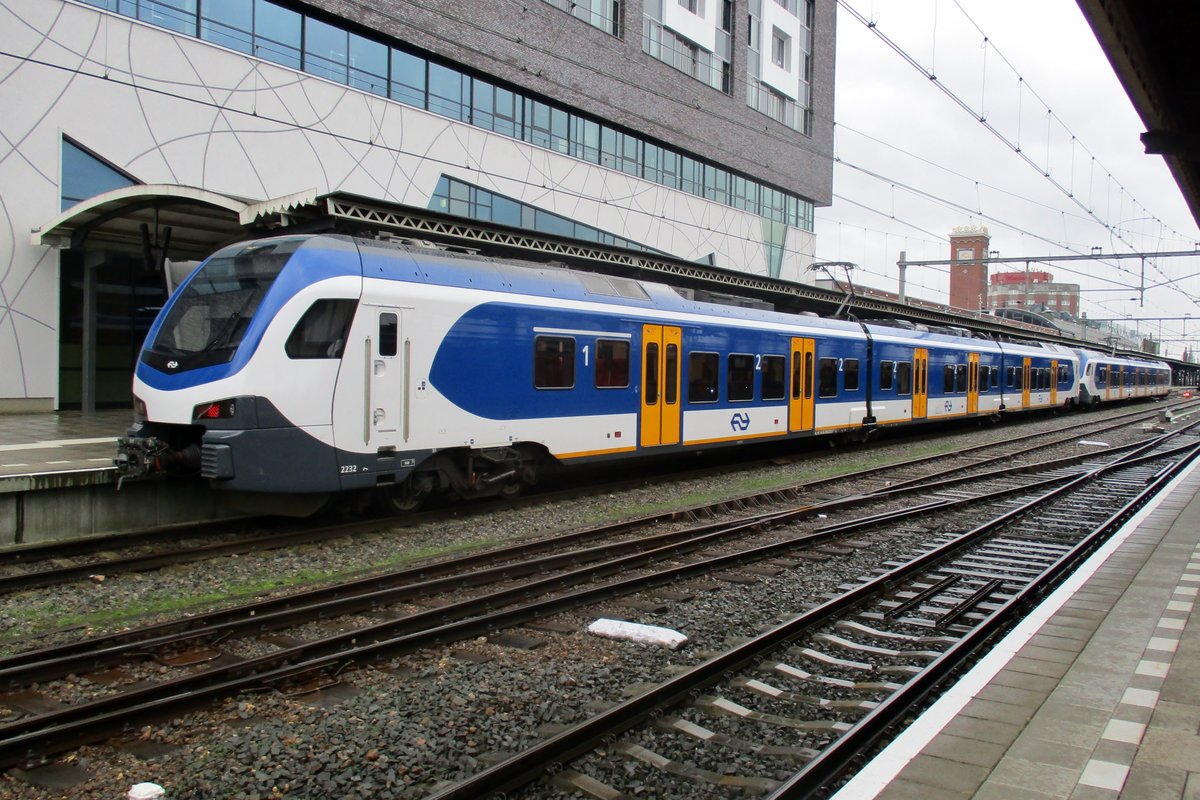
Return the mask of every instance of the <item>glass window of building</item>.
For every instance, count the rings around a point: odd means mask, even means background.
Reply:
[[[455,120],[466,121],[468,117],[470,90],[470,77],[450,68],[430,62],[428,66],[428,110]]]
[[[276,5],[265,0],[255,0],[254,11],[254,50],[253,55],[295,69],[301,69],[302,17],[299,13]]]
[[[391,87],[390,94],[391,98],[403,103],[420,108],[426,108],[426,74],[427,64],[426,60],[397,49],[391,48]]]
[[[200,27],[200,37],[206,40],[249,55],[253,52],[253,17],[254,5],[243,0],[206,0],[201,8]]]
[[[620,36],[619,28],[621,16],[621,0],[544,0],[550,4],[613,36]]]
[[[376,95],[388,96],[388,47],[381,42],[351,33],[349,37],[349,85]]]
[[[349,36],[347,31],[316,19],[309,18],[305,22],[304,49],[304,67],[306,72],[344,84],[348,83]]]
[[[86,199],[105,192],[140,183],[121,171],[98,158],[64,137],[61,143],[61,156],[62,172],[60,182],[60,192],[61,210],[65,210]]]

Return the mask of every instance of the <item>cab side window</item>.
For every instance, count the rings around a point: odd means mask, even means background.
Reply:
[[[293,359],[339,359],[344,351],[347,334],[357,306],[357,301],[350,299],[321,299],[316,301],[307,309],[290,334],[285,344],[285,354]]]

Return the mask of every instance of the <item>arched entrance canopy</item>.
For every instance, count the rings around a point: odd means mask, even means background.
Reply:
[[[59,266],[77,276],[74,282],[63,280],[60,290],[73,293],[63,305],[60,327],[60,371],[60,398],[71,394],[63,386],[78,387],[80,408],[93,411],[98,400],[112,403],[113,385],[125,385],[124,374],[131,369],[125,362],[124,349],[136,349],[158,306],[195,261],[204,259],[224,245],[250,237],[252,229],[267,230],[290,223],[289,212],[315,202],[315,190],[259,202],[188,186],[143,184],[122,187],[93,196],[63,211],[31,235],[31,244],[71,251]]]
[[[245,236],[246,231],[241,222],[241,213],[253,204],[249,200],[187,186],[144,184],[120,188],[94,196],[64,211],[30,236],[33,244],[63,248],[80,248],[86,243],[94,247],[114,246],[124,248],[140,248],[147,243],[167,249],[166,255],[176,259],[201,259],[226,243]],[[167,229],[171,230],[169,243],[162,241]]]

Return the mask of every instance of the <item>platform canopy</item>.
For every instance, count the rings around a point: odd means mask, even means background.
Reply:
[[[1200,85],[1197,81],[1200,57],[1193,34],[1200,31],[1193,3],[1179,3],[1174,0],[1076,0],[1146,128],[1141,137],[1147,153],[1162,155],[1195,219],[1200,225]]]

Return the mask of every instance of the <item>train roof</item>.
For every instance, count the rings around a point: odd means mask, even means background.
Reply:
[[[785,313],[767,309],[712,303],[686,297],[672,287],[656,282],[599,274],[564,267],[500,259],[418,246],[405,243],[355,239],[362,255],[364,276],[423,282],[448,287],[513,293],[528,296],[588,302],[725,318],[735,321],[754,321],[777,324],[802,325],[822,330],[861,334],[861,326],[851,321]]]

